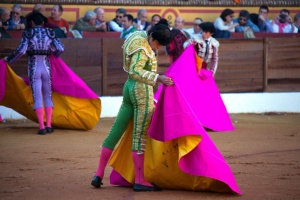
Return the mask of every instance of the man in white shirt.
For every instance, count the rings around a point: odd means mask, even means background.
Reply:
[[[113,32],[122,32],[124,28],[122,26],[122,19],[126,14],[126,10],[122,8],[118,8],[116,11],[116,17],[112,20],[109,22],[109,30]]]
[[[276,19],[272,21],[272,25],[273,33],[298,33],[298,28],[294,26],[293,22],[292,24],[292,19],[289,15],[290,11],[286,9],[282,9],[279,15],[274,18]]]
[[[195,17],[193,26],[192,28],[184,29],[188,34],[189,34],[190,38],[194,38],[195,35],[201,35],[201,31],[200,24],[204,21],[200,18],[196,18]]]

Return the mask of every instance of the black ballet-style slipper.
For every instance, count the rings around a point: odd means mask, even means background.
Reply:
[[[54,130],[52,127],[47,127],[45,128],[47,133],[51,133],[55,131]]]
[[[40,135],[45,135],[47,133],[46,129],[41,129],[36,133]]]
[[[102,179],[98,176],[94,176],[91,182],[91,186],[92,185],[96,188],[100,188],[101,186],[102,184],[103,186]]]
[[[140,192],[155,191],[162,191],[162,189],[157,186],[153,183],[152,184],[151,182],[152,186],[147,186],[140,184],[134,184],[134,187],[133,188],[135,192]]]

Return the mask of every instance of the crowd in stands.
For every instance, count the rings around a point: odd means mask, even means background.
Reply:
[[[147,21],[148,17],[147,9],[139,9],[135,18],[131,15],[127,13],[126,9],[122,8],[118,8],[116,11],[116,17],[110,21],[105,21],[105,10],[100,7],[87,11],[84,16],[77,19],[73,27],[71,29],[67,20],[62,18],[63,8],[59,3],[52,6],[51,16],[45,17],[43,26],[54,29],[57,36],[62,38],[67,36],[68,31],[72,33],[74,37],[81,37],[84,31],[95,32],[120,32],[120,38],[126,38],[135,31],[147,31],[162,18],[157,14],[152,15],[150,23]],[[300,13],[295,14],[294,18],[290,15],[290,11],[286,9],[282,9],[274,19],[268,19],[269,8],[265,5],[261,5],[258,10],[258,13],[250,13],[246,10],[241,10],[236,18],[234,11],[228,8],[224,9],[220,15],[213,23],[217,32],[213,35],[216,38],[229,38],[231,33],[236,32],[243,32],[246,38],[254,37],[253,32],[284,33],[300,33]],[[45,6],[40,3],[34,5],[32,12],[23,17],[23,9],[20,4],[14,4],[11,10],[2,6],[0,9],[0,38],[11,38],[7,30],[22,30],[32,27],[32,22],[30,22],[30,15],[35,12],[38,12],[44,15],[45,11]],[[173,28],[180,31],[182,33],[186,40],[201,34],[200,24],[204,21],[199,17],[195,17],[193,27],[189,28],[184,28],[184,19],[180,16],[175,19]]]
[[[56,34],[60,37],[65,37],[70,30],[73,33],[74,37],[82,35],[82,32],[86,31],[95,32],[120,32],[120,38],[127,38],[133,31],[147,31],[162,18],[157,14],[152,15],[150,23],[147,21],[148,17],[147,9],[139,9],[135,18],[131,15],[127,13],[126,9],[122,8],[118,8],[116,11],[116,17],[110,21],[105,21],[105,10],[100,7],[87,11],[84,16],[77,19],[73,27],[71,29],[67,20],[62,18],[63,8],[59,3],[52,6],[51,15],[47,17],[45,15],[44,26],[46,27],[55,29]],[[232,32],[243,32],[248,37],[253,37],[253,32],[284,33],[300,33],[300,13],[295,14],[294,18],[290,15],[290,11],[286,9],[282,9],[274,19],[268,19],[269,10],[268,6],[263,5],[258,8],[258,13],[250,13],[246,10],[241,10],[236,18],[234,11],[228,8],[223,10],[219,17],[217,17],[213,23],[216,29],[215,38],[229,38]],[[6,30],[22,30],[32,27],[30,20],[30,15],[35,12],[38,12],[44,15],[45,11],[45,6],[40,3],[34,5],[32,12],[23,17],[23,7],[19,4],[14,4],[11,10],[4,7],[0,7],[0,38],[10,38],[9,32],[8,34]],[[204,21],[199,17],[195,18],[193,27],[184,29],[184,19],[180,16],[175,19],[173,28],[180,30],[187,39],[192,38],[196,35],[201,34],[200,24]]]

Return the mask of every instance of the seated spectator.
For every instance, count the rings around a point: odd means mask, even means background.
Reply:
[[[261,33],[262,32],[273,32],[272,27],[271,20],[268,19],[267,16],[269,12],[269,10],[268,6],[264,5],[261,5],[259,9],[259,14],[251,13],[250,16],[249,15],[251,21],[256,25],[257,25]]]
[[[201,35],[201,31],[200,24],[204,21],[200,18],[196,18],[195,17],[193,26],[194,27],[190,28],[184,30],[189,34],[189,38],[194,38],[195,35]]]
[[[187,32],[186,34],[183,30],[184,19],[181,17],[177,17],[175,20],[175,24],[171,31],[172,31],[173,35],[173,38],[171,42],[167,45],[166,46],[166,52],[170,59],[170,64],[174,63],[177,60],[184,50],[184,49],[183,45],[186,40],[190,38],[186,37],[189,36]]]
[[[275,18],[272,22],[272,27],[273,33],[297,33],[298,31],[298,30],[294,25],[290,16],[289,15],[290,11],[286,9],[282,9],[284,10],[281,10],[279,15],[275,17]]]
[[[184,25],[184,19],[181,17],[176,17],[175,20],[174,26],[173,28],[180,30],[184,35],[186,38],[187,39],[191,38],[190,37],[188,33],[183,29]]]
[[[78,19],[75,23],[72,30],[84,31],[88,31],[92,32],[101,31],[101,25],[96,25],[96,18],[97,16],[95,12],[93,11],[87,11],[84,16],[84,17]]]
[[[142,30],[147,30],[147,29],[150,24],[151,23],[147,22],[147,10],[145,9],[139,9],[137,14],[137,18],[134,19],[134,23],[137,28],[137,30],[141,31]]]
[[[10,17],[10,12],[7,8],[3,7],[0,7],[0,38],[11,38],[11,37],[6,31],[6,30],[8,27],[8,21]]]
[[[133,32],[137,31],[137,28],[133,25],[133,21],[134,19],[132,15],[128,14],[124,16],[122,20],[122,25],[124,28],[124,29],[121,34],[120,38],[128,38]]]
[[[297,13],[294,17],[294,23],[293,23],[296,28],[298,29],[298,33],[300,33],[300,13]]]
[[[122,19],[126,14],[126,10],[122,8],[118,8],[116,11],[116,17],[112,20],[109,22],[109,31],[120,32],[124,31],[123,30],[122,23]]]
[[[49,17],[48,18],[48,22],[57,26],[61,28],[64,32],[65,33],[67,33],[69,30],[69,24],[65,19],[61,18],[61,16],[63,12],[63,7],[59,4],[55,4],[52,8],[51,12],[51,16]]]
[[[151,21],[149,25],[146,30],[147,31],[149,31],[153,25],[157,24],[161,19],[161,16],[157,14],[155,14],[151,17]]]
[[[235,27],[236,27],[240,24],[236,23],[233,23],[234,13],[234,11],[230,9],[227,9],[223,10],[220,16],[215,20],[214,25],[216,29],[216,32],[214,36],[216,38],[230,38],[230,32],[235,32]]]
[[[241,10],[239,14],[239,18],[235,18],[233,21],[233,23],[238,23],[239,25],[235,27],[235,32],[244,32],[248,31],[259,32],[259,28],[249,19],[249,12],[246,10]]]
[[[96,24],[100,26],[99,29],[99,31],[104,32],[108,31],[107,30],[107,25],[105,21],[105,13],[104,9],[103,9],[99,7],[97,8],[95,8],[94,11],[95,12],[97,16],[96,20]]]
[[[8,31],[9,30],[24,30],[27,26],[26,18],[23,16],[22,15],[22,11],[23,9],[21,5],[19,4],[15,4],[12,9],[11,14],[9,21]]]

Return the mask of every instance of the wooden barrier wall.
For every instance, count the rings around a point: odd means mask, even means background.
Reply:
[[[293,92],[300,91],[300,64],[299,60],[300,56],[300,38],[260,38],[256,39],[224,39],[220,40],[219,59],[219,64],[217,73],[215,78],[221,93],[236,92]],[[123,85],[128,75],[123,71],[122,46],[124,39],[97,38],[72,39],[70,38],[61,40],[65,45],[65,51],[61,57],[70,68],[84,80],[90,88],[100,96],[121,96]],[[0,59],[8,55],[19,45],[20,39],[0,39]],[[27,58],[24,56],[10,66],[20,76],[27,76]],[[159,73],[163,73],[169,65],[169,58],[165,54],[164,49],[160,49],[158,55]]]

